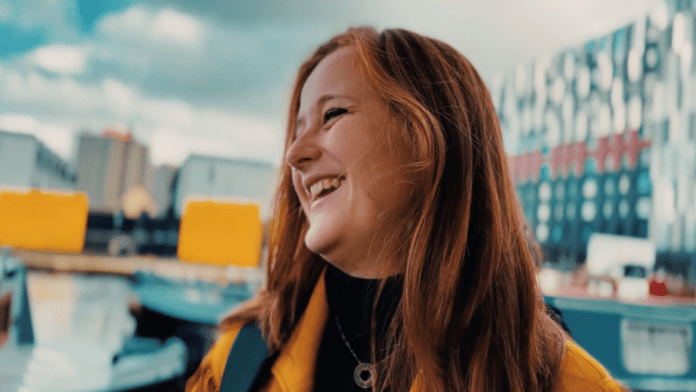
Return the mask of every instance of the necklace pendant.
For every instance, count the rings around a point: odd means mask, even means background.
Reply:
[[[354,372],[354,380],[358,386],[364,389],[367,389],[372,387],[374,380],[376,371],[372,365],[368,363],[359,363]],[[367,379],[363,378],[363,372],[368,372]]]

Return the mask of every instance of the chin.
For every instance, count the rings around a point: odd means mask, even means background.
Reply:
[[[318,254],[326,260],[330,262],[332,250],[335,249],[335,243],[330,242],[325,236],[318,236],[310,228],[305,237],[304,241],[307,248],[313,253]]]

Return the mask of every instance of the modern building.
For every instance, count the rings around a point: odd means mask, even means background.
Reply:
[[[197,155],[190,155],[180,167],[174,189],[175,207],[175,212],[178,217],[182,216],[186,201],[190,198],[202,197],[207,198],[225,198],[251,200],[260,203],[261,215],[264,220],[270,216],[270,207],[278,169],[268,163]]]
[[[550,259],[570,257],[581,261],[590,234],[594,232],[634,236],[653,240],[659,253],[696,255],[696,65],[694,54],[696,3],[689,1],[662,2],[651,14],[604,36],[526,64],[489,85],[501,125],[512,172],[527,221]]]
[[[161,165],[156,167],[152,171],[152,175],[147,176],[146,187],[157,207],[154,217],[160,217],[166,214],[171,206],[173,205],[173,195],[172,191],[178,168],[170,165]]]
[[[79,141],[76,189],[89,195],[90,211],[107,214],[114,214],[121,210],[123,197],[128,191],[136,186],[144,187],[149,167],[148,148],[134,140],[129,133],[124,135],[106,131],[102,137],[85,133],[81,135]]]
[[[38,188],[48,190],[71,190],[75,189],[76,175],[73,169],[60,157],[32,135],[0,131],[0,188],[12,188],[23,189]]]

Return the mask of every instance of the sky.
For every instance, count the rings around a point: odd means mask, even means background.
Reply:
[[[78,135],[84,132],[99,134],[106,129],[130,130],[136,140],[149,146],[152,164],[179,164],[191,153],[279,163],[282,158],[286,114],[291,86],[299,65],[318,45],[351,26],[370,25],[378,29],[400,27],[443,40],[461,51],[473,63],[488,84],[513,72],[517,64],[531,62],[537,57],[578,46],[648,14],[660,0],[350,0],[248,0],[167,0],[119,1],[109,0],[0,0],[0,130],[33,134],[70,163],[75,161]]]

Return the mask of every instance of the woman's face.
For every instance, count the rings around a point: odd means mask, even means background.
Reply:
[[[355,67],[357,55],[351,47],[344,47],[334,52],[321,61],[310,75],[302,89],[295,139],[286,152],[286,162],[297,170],[292,172],[293,185],[309,223],[305,244],[310,250],[350,275],[367,278],[374,278],[384,275],[380,253],[385,250],[387,239],[408,211],[412,187],[406,168],[409,162],[409,151],[395,127],[397,123],[390,117],[387,104],[361,75]]]

